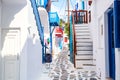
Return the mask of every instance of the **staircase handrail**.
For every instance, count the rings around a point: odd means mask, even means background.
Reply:
[[[86,10],[73,10],[72,12],[74,17],[74,21],[77,25],[79,23],[82,24],[87,24],[88,22],[88,11]]]
[[[73,36],[73,48],[74,60],[74,67],[76,67],[75,64],[76,66],[75,59],[75,55],[77,54],[76,50],[77,52],[76,47],[76,35],[75,28],[74,23],[75,25],[74,20],[74,16],[72,12],[72,24]]]
[[[40,16],[38,11],[38,7],[35,0],[29,0],[31,1],[31,5],[33,9],[33,12],[35,16],[36,22],[37,27],[39,36],[40,37],[40,41],[42,46],[42,63],[46,62],[44,61],[45,57],[45,55],[44,51],[45,53],[44,48],[46,48],[46,45],[44,43],[44,28],[41,23]]]

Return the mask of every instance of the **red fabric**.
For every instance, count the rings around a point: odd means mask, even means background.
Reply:
[[[64,37],[64,42],[67,42],[67,37]]]
[[[58,27],[55,29],[55,36],[60,37],[64,36],[63,35],[63,31],[62,28]]]

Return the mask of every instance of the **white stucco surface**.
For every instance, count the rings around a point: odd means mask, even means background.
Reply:
[[[2,74],[2,61],[1,50],[1,44],[0,46],[0,74]],[[0,28],[0,43],[1,41],[1,26]],[[1,78],[2,75],[0,75],[0,80],[1,80],[2,76]]]
[[[98,75],[99,77],[101,73],[101,80],[105,80],[106,77],[109,77],[109,72],[108,57],[108,53],[107,49],[108,50],[106,45],[108,45],[108,37],[107,39],[108,32],[107,32],[108,30],[106,18],[106,14],[105,14],[109,7],[111,7],[113,3],[113,0],[95,0],[95,2],[94,0],[92,4],[91,11],[92,19],[90,25],[89,24],[91,32],[93,39],[93,54],[95,61],[94,61],[96,65]],[[116,62],[116,80],[119,80],[120,78],[120,73],[119,73],[120,71],[119,66],[120,68],[119,62],[120,64],[119,60],[120,61],[119,53],[120,53],[119,49],[117,49],[115,50]]]
[[[40,17],[41,23],[44,28],[44,32],[48,34],[49,32],[49,19],[47,11],[43,8],[41,7],[38,8],[38,9]]]
[[[20,51],[21,49],[20,54],[20,80],[39,80],[39,76],[41,72],[42,62],[42,50],[40,41],[37,28],[34,13],[33,15],[33,10],[30,3],[30,0],[23,0],[25,1],[21,0],[20,0],[20,4],[18,0],[15,1],[15,3],[7,3],[6,4],[7,0],[3,0],[2,7],[2,11],[1,8],[1,2],[0,5],[0,21],[1,25],[0,26],[0,31],[2,26],[2,28],[8,27],[6,28],[19,28],[20,30]],[[1,30],[0,32],[0,40],[1,38]],[[0,65],[0,73],[1,71],[1,63]],[[0,80],[2,80],[1,77],[1,72],[0,75]],[[1,55],[0,57],[0,62],[1,60]],[[23,3],[21,2],[23,1]]]

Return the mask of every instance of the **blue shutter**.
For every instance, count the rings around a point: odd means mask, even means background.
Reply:
[[[83,0],[82,2],[82,10],[86,9],[85,8],[85,5]]]
[[[78,10],[78,1],[75,6],[75,10]]]
[[[116,48],[120,48],[120,1],[114,1],[114,20],[115,34],[115,46]]]

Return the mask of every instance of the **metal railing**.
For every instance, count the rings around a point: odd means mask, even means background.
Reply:
[[[40,37],[40,41],[42,46],[42,63],[45,63],[45,55],[44,50],[45,52],[44,48],[46,47],[44,43],[44,29],[41,23],[41,22],[38,10],[37,8],[38,8],[37,4],[35,0],[29,0],[31,1],[31,5],[33,9],[33,12],[35,16],[36,22],[37,27],[39,36]]]
[[[76,49],[76,36],[74,24],[74,17],[72,13],[72,16],[70,18],[70,59],[72,63],[74,63],[74,67],[77,67],[75,65],[76,65],[75,61]]]
[[[72,10],[73,17],[74,15],[74,20],[75,24],[87,24],[88,22],[88,11],[86,10],[74,10],[73,12]]]
[[[57,12],[49,12],[49,16],[50,26],[58,26],[60,21],[59,17]]]
[[[36,5],[42,7],[46,8],[47,5],[49,0],[34,0],[36,1]]]
[[[73,55],[74,57],[73,52],[73,31],[72,26],[73,28],[72,21],[72,15],[70,18],[70,29],[69,42],[70,54],[70,60],[73,64],[74,62],[74,58]]]
[[[84,10],[80,10],[78,11],[72,11],[72,13],[70,19],[70,59],[73,64],[74,62],[74,67],[76,67],[75,64],[76,66],[75,58],[76,53],[77,55],[76,42],[76,37],[75,26],[73,25],[78,24],[87,24],[88,22],[88,11]]]

